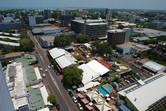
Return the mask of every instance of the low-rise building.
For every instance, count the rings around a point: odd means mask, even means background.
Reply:
[[[144,28],[134,28],[133,31],[135,33],[140,33],[140,34],[142,37],[155,38],[162,35],[166,35],[166,32],[156,30],[152,29]]]
[[[78,64],[76,63],[77,61],[70,53],[63,49],[59,48],[54,48],[50,50],[49,51],[50,56],[57,62],[57,65],[58,63],[57,67],[61,73],[61,69],[63,69],[72,65]]]
[[[50,35],[57,34],[61,33],[61,29],[58,27],[52,26],[54,27],[46,27],[42,28],[42,30],[45,36],[46,35]]]
[[[142,67],[143,67],[151,71],[152,72],[156,73],[164,71],[166,68],[166,67],[157,63],[152,61],[147,61],[149,62],[144,63]]]
[[[166,86],[165,88],[166,80],[166,74],[164,73],[159,73],[161,74],[154,75],[154,76],[147,79],[143,81],[141,80],[138,81],[138,84],[136,84],[125,89],[119,92],[117,93],[124,98],[127,105],[132,111],[156,111],[160,108],[164,106],[166,102]]]
[[[41,36],[40,39],[40,43],[42,47],[49,47],[54,46],[54,40],[55,36]]]
[[[22,27],[22,23],[13,19],[12,17],[4,17],[3,15],[2,21],[0,23],[0,30],[13,29],[18,29]]]
[[[56,25],[46,24],[38,24],[40,25],[36,25],[32,27],[32,33],[35,35],[51,35],[60,34],[61,33],[61,29],[60,28],[55,26]]]
[[[108,72],[109,72],[109,69],[104,66],[95,60],[94,60],[90,62],[89,63],[80,65],[78,68],[82,69],[83,71],[82,83],[85,85],[92,81],[93,80],[101,76],[102,76]]]
[[[28,102],[28,95],[26,91],[26,85],[24,81],[23,72],[22,64],[20,63],[12,63],[14,64],[9,64],[7,67],[6,80],[10,93],[10,95],[12,99],[12,101],[14,105],[15,110],[22,110],[24,109],[25,111],[29,111]]]
[[[144,45],[131,42],[132,43],[128,43],[117,45],[116,44],[116,48],[120,53],[125,54],[136,53],[148,50],[151,49],[149,47]]]

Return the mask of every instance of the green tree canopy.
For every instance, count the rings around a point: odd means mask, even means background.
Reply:
[[[48,100],[51,104],[55,105],[56,101],[56,96],[54,95],[49,95],[47,98],[47,102]]]
[[[82,76],[83,70],[80,69],[75,65],[71,66],[67,67],[69,68],[63,69],[62,73],[63,71],[63,76],[65,81],[70,85],[76,85],[82,81]]]
[[[102,56],[107,55],[105,56],[113,54],[112,53],[112,48],[107,42],[95,41],[96,42],[92,43],[92,53],[94,54],[98,54],[96,55]]]
[[[90,39],[87,35],[80,34],[82,35],[78,35],[77,38],[76,38],[78,43],[87,43],[91,40]]]
[[[68,36],[64,35],[59,35],[61,36],[56,36],[54,40],[54,46],[59,47],[64,47],[70,44],[71,40]]]
[[[34,45],[34,43],[29,39],[25,38],[21,40],[20,43],[20,49],[23,51],[33,51]]]
[[[19,31],[21,32],[19,37],[22,38],[27,38],[27,32],[25,28],[21,28]]]

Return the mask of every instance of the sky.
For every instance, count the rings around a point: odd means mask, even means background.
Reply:
[[[34,9],[42,8],[60,8],[75,7],[86,8],[84,7],[93,8],[103,8],[120,9],[144,9],[161,10],[166,10],[166,0],[0,0],[0,9],[3,8],[36,8]]]

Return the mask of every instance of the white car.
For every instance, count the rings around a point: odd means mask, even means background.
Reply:
[[[45,69],[45,73],[46,72],[49,70]]]
[[[72,98],[75,103],[77,103],[78,102],[75,96],[72,97]]]
[[[42,71],[42,68],[39,69]]]
[[[83,108],[79,102],[78,105],[78,106],[80,110],[83,110]]]
[[[43,74],[43,77],[45,77],[45,74]]]
[[[48,65],[48,69],[50,69],[50,65]]]

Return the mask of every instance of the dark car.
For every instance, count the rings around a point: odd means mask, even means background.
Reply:
[[[70,97],[74,97],[73,96],[72,92],[69,92]]]
[[[56,107],[59,111],[60,109],[60,105],[58,104],[56,104]]]

